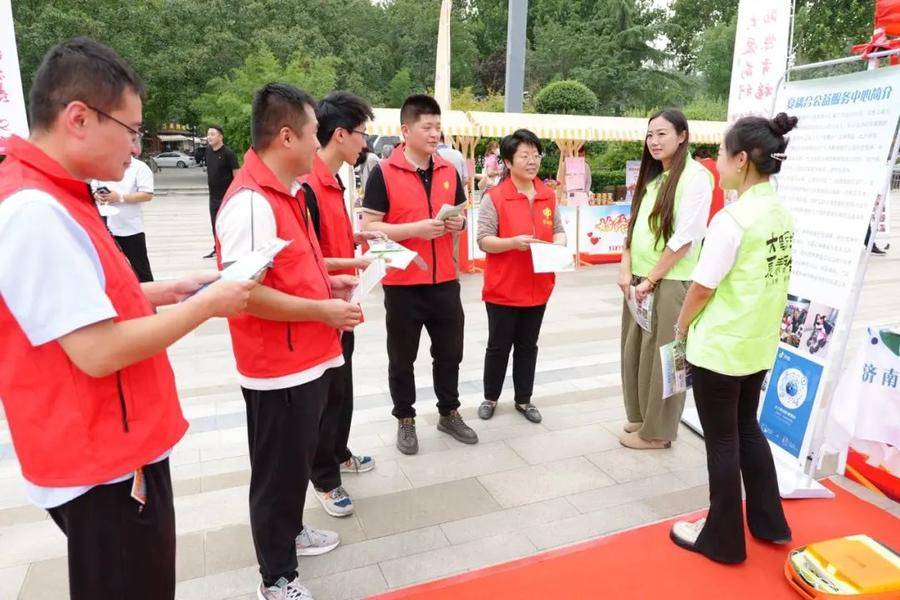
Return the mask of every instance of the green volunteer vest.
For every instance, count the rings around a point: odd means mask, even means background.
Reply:
[[[661,184],[669,172],[667,170],[648,184],[639,210],[630,245],[632,274],[642,277],[646,277],[662,256],[665,246],[661,238],[657,241],[650,227],[649,218],[656,201]],[[700,244],[695,243],[687,254],[666,274],[665,279],[687,281],[691,280],[691,275],[699,257]],[[689,156],[676,188],[674,207],[674,218],[677,219],[685,185],[698,170],[706,174],[709,178],[712,187],[713,181],[712,174],[704,167]]]
[[[745,375],[772,368],[779,338],[780,324],[786,304],[791,268],[793,229],[792,217],[780,201],[770,183],[766,182],[755,185],[744,193],[739,200],[723,209],[743,230],[742,241],[733,267],[720,284],[703,310],[689,327],[686,353],[689,363],[726,375]]]

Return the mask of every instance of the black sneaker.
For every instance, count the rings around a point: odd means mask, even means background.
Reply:
[[[400,452],[407,455],[415,455],[418,451],[418,441],[415,426],[415,418],[403,418],[399,420],[397,438],[397,447]]]
[[[886,255],[886,251],[879,248],[873,244],[872,248],[871,253],[875,255]]]
[[[440,417],[437,425],[437,429],[442,432],[447,433],[453,437],[458,441],[468,444],[476,444],[478,441],[477,433],[468,426],[465,423],[457,410],[453,410],[449,415]]]
[[[214,248],[210,253],[202,257],[205,259],[215,258],[216,253]]]

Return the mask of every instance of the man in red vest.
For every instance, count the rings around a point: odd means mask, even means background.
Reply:
[[[386,313],[387,347],[389,362],[389,385],[394,407],[392,413],[398,420],[397,448],[404,454],[418,453],[414,406],[416,393],[413,367],[423,325],[430,336],[433,361],[433,383],[440,417],[436,428],[463,443],[477,444],[478,435],[465,424],[459,413],[458,375],[463,352],[464,317],[453,251],[455,237],[465,226],[465,218],[435,219],[442,206],[464,204],[466,200],[461,181],[453,165],[436,154],[441,134],[441,110],[434,98],[424,95],[414,95],[407,98],[400,109],[401,129],[405,141],[369,175],[363,202],[363,229],[379,231],[417,253],[427,267],[423,269],[412,264],[407,270],[390,270],[383,282]]]
[[[365,100],[349,92],[339,91],[330,94],[318,103],[316,110],[318,125],[317,137],[321,146],[314,161],[312,172],[300,179],[298,186],[302,191],[329,273],[354,275],[369,264],[369,259],[355,258],[356,243],[384,235],[376,232],[355,233],[344,200],[345,186],[338,173],[343,164],[354,165],[367,145],[366,122],[374,118],[371,107]],[[352,355],[354,348],[354,332],[348,331],[341,335],[344,365],[334,370],[328,392],[328,402],[321,421],[319,443],[311,478],[323,508],[332,517],[345,517],[354,512],[352,500],[342,484],[341,472],[358,473],[372,470],[376,464],[371,456],[355,456],[348,448],[353,409]]]
[[[291,189],[297,178],[311,171],[318,147],[314,100],[306,93],[288,84],[269,83],[256,92],[251,109],[251,148],[245,153],[244,162],[226,194],[216,220],[216,251],[220,268],[278,238],[292,242],[279,253],[251,297],[245,314],[229,319],[232,343],[247,411],[248,440],[251,469],[249,496],[251,528],[262,579],[257,595],[261,600],[299,600],[311,598],[297,576],[297,556],[327,553],[339,544],[338,534],[303,525],[304,502],[331,377],[344,363],[339,332],[352,330],[361,320],[361,309],[336,296],[348,296],[357,279],[347,275],[329,276],[302,194],[293,195]]]
[[[245,307],[254,282],[218,282],[187,298],[218,275],[140,284],[97,212],[87,180],[120,180],[132,157],[140,154],[143,84],[131,67],[107,47],[87,38],[77,38],[51,48],[38,68],[30,92],[31,139],[10,138],[0,170],[0,365],[0,394],[30,501],[47,511],[67,537],[70,596],[73,600],[95,600],[99,598],[172,599],[175,593],[175,521],[168,455],[188,427],[178,402],[173,373],[164,349],[208,319],[234,314]],[[154,307],[177,303],[176,307],[157,314]]]

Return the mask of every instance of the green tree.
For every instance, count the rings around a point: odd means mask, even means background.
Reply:
[[[412,93],[412,84],[409,70],[404,68],[399,71],[396,74],[389,82],[385,96],[386,106],[393,108],[400,108],[405,99]]]
[[[798,0],[796,14],[794,38],[797,64],[804,64],[849,56],[850,46],[867,41],[871,36],[874,26],[874,4],[872,0]]]
[[[712,95],[725,98],[729,96],[736,28],[736,17],[727,22],[715,25],[705,30],[700,37],[699,46],[695,62],[696,68],[702,75],[706,85],[707,92]]]
[[[598,96],[600,113],[619,114],[636,104],[651,105],[667,100],[684,98],[686,87],[682,77],[663,68],[666,54],[652,45],[659,36],[658,13],[637,0],[535,0],[530,17],[534,20],[533,49],[528,58],[528,76],[534,87],[553,79],[575,79],[582,82]]]
[[[504,97],[500,94],[494,92],[481,97],[475,96],[472,86],[460,89],[451,88],[451,106],[452,110],[471,111],[504,112]]]
[[[251,104],[254,93],[264,84],[275,81],[289,83],[307,91],[316,97],[320,97],[336,87],[336,61],[333,57],[323,58],[312,58],[300,52],[295,53],[287,64],[282,64],[270,49],[263,47],[248,56],[240,67],[236,68],[228,75],[215,78],[209,82],[206,92],[194,101],[194,107],[204,123],[221,123],[226,130],[230,146],[240,153],[250,146],[250,128]]]
[[[686,74],[697,68],[703,69],[697,61],[704,45],[707,30],[736,20],[738,4],[735,0],[674,0],[670,7],[670,13],[661,23],[662,30],[668,41],[668,48],[673,54],[678,68]],[[731,62],[731,50],[727,54],[729,69]]]
[[[536,94],[534,100],[536,110],[540,113],[575,114],[593,114],[597,109],[598,102],[597,97],[589,88],[579,81],[571,80],[564,80],[550,83]]]

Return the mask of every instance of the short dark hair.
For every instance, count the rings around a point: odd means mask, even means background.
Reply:
[[[512,162],[514,156],[520,145],[525,144],[535,147],[539,153],[543,153],[542,145],[539,138],[531,131],[527,129],[519,129],[512,134],[503,138],[500,144],[500,156],[502,160]]]
[[[290,127],[299,133],[299,129],[303,127],[308,119],[305,108],[309,106],[315,110],[315,101],[309,94],[289,84],[281,83],[268,83],[257,91],[252,102],[251,113],[251,146],[258,151],[267,147],[283,127]]]
[[[319,124],[317,135],[320,144],[324,147],[329,143],[336,129],[341,128],[349,131],[366,123],[366,121],[374,119],[374,114],[370,105],[363,99],[349,91],[336,91],[329,94],[319,102],[316,108],[316,114]]]
[[[784,153],[789,142],[784,136],[796,126],[799,119],[781,112],[772,119],[757,117],[745,117],[738,120],[725,135],[725,148],[730,156],[734,156],[743,151],[747,152],[748,158],[755,166],[760,174],[777,174],[780,170],[783,157],[777,156]]]
[[[208,126],[208,129],[213,129],[217,131],[224,137],[224,131],[222,126],[218,124],[212,124]]]
[[[413,125],[424,115],[441,115],[441,109],[439,104],[433,97],[422,94],[414,94],[406,98],[401,108],[400,115],[401,124]]]
[[[126,61],[110,48],[90,38],[78,37],[56,45],[47,52],[35,74],[30,91],[30,122],[32,129],[46,130],[50,128],[60,111],[69,103],[77,100],[104,112],[111,112],[120,107],[124,91],[130,89],[140,96],[144,96],[145,86],[141,79]]]

